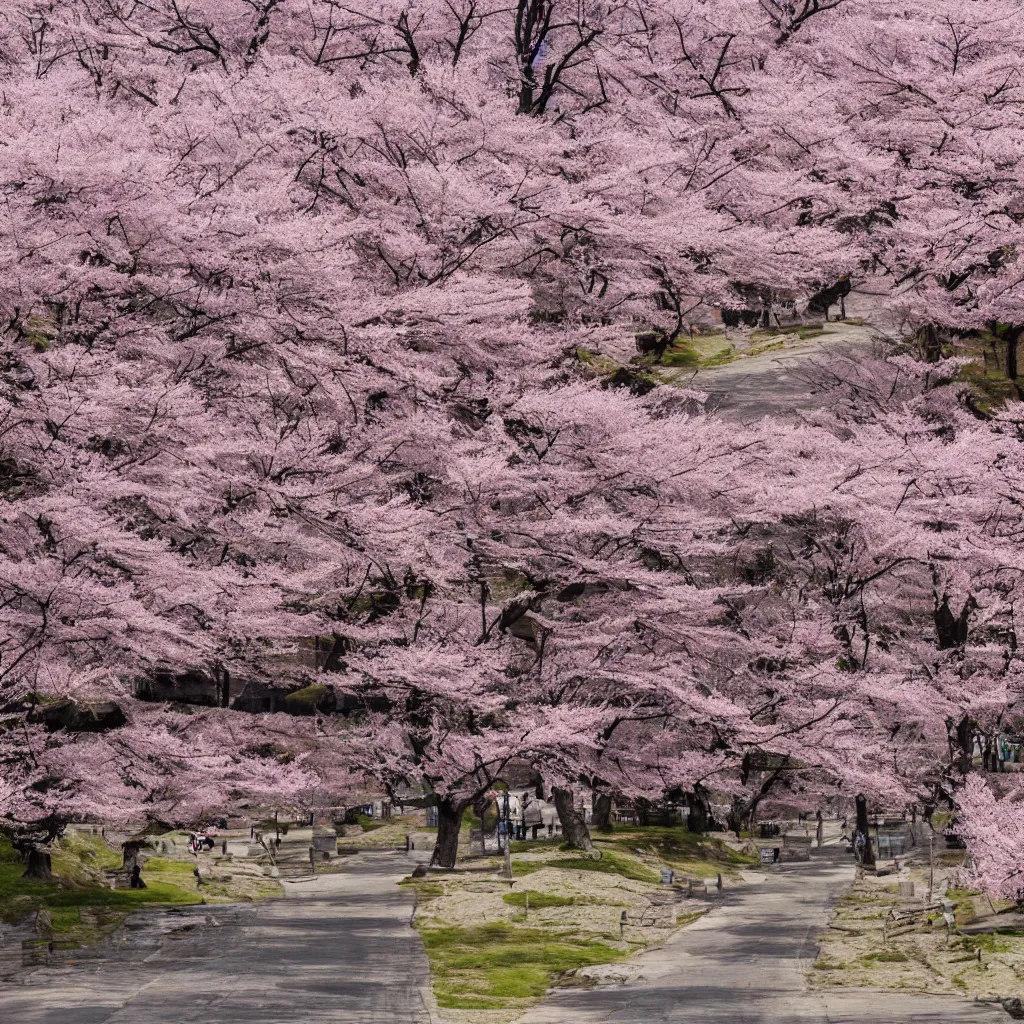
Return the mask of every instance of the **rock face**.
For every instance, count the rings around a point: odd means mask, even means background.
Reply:
[[[135,695],[138,700],[159,703],[172,703],[210,707],[229,707],[233,710],[251,713],[283,713],[296,715],[331,714],[347,714],[360,710],[387,711],[387,700],[383,696],[360,701],[347,694],[339,694],[334,687],[326,684],[315,684],[303,687],[281,687],[265,681],[224,675],[219,679],[202,671],[194,670],[182,673],[159,672],[136,683]]]
[[[32,720],[44,724],[49,731],[66,730],[72,732],[101,732],[121,727],[126,723],[126,718],[120,707],[111,701],[80,703],[67,699],[40,706],[31,715]]]
[[[143,701],[180,703],[201,706],[217,707],[221,702],[221,686],[212,676],[204,672],[194,670],[182,673],[158,672],[151,677],[137,681],[136,687],[136,697]]]
[[[333,689],[324,685],[312,685],[286,695],[283,702],[284,709],[287,713],[299,715],[312,715],[318,712],[328,714],[337,711],[337,699]]]

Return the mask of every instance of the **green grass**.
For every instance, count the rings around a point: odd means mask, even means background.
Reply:
[[[546,861],[545,866],[565,870],[591,871],[621,875],[626,878],[642,882],[657,883],[660,879],[660,873],[632,857],[609,851],[605,851],[600,859],[584,856]]]
[[[145,872],[193,875],[195,866],[192,862],[171,860],[160,857],[150,857],[145,860],[144,868]]]
[[[691,833],[681,826],[669,827],[645,827],[631,827],[628,831],[616,832],[614,836],[600,841],[601,845],[608,843],[640,853],[653,852],[660,860],[677,870],[699,877],[712,877],[719,872],[734,875],[739,869],[759,864],[758,859],[733,849],[716,837]]]
[[[517,854],[539,852],[543,852],[547,850],[560,848],[561,844],[561,837],[551,838],[544,837],[544,839],[516,841],[511,842],[511,854]]]
[[[56,846],[52,853],[53,881],[23,878],[25,866],[7,841],[0,839],[0,919],[13,924],[40,910],[50,915],[53,937],[63,949],[96,942],[117,928],[128,914],[148,906],[187,905],[202,903],[204,899],[193,889],[187,890],[166,881],[151,881],[144,890],[112,890],[106,886],[101,870],[119,867],[122,858],[99,837],[69,835]]]
[[[561,896],[554,894],[531,890],[506,893],[502,898],[505,903],[513,906],[525,908],[528,904],[530,909],[540,909],[550,907],[560,907],[576,905],[588,901],[577,898]]]
[[[872,894],[846,893],[837,901],[842,905],[854,905],[873,904],[889,902],[882,896]]]
[[[706,357],[699,362],[702,367],[709,368],[728,364],[736,358],[736,352],[733,346],[721,349],[715,353]]]
[[[779,350],[785,347],[785,340],[778,340],[765,344],[751,347],[748,351],[748,356],[760,355],[767,352]]]
[[[899,951],[889,950],[883,950],[866,954],[860,958],[864,961],[881,962],[905,962],[909,959],[906,954]]]
[[[1003,337],[996,337],[988,330],[967,333],[943,345],[943,355],[967,357],[972,360],[961,368],[956,379],[969,385],[968,394],[970,408],[982,415],[987,416],[996,412],[1008,401],[1016,400],[1020,396],[1021,378],[1016,381],[1010,380],[1005,374],[1005,341]],[[935,827],[940,828],[939,814],[934,814],[932,820]]]
[[[360,813],[356,815],[356,823],[363,828],[364,832],[369,832],[386,826],[389,822],[385,821],[377,821],[370,816],[365,814]]]
[[[626,954],[602,943],[571,938],[567,934],[540,929],[519,928],[503,923],[493,923],[474,928],[446,927],[420,929],[431,965],[438,1005],[443,1008],[489,1010],[521,1006],[525,1001],[539,998],[559,975],[582,966],[612,962]]]
[[[523,877],[533,873],[542,869],[546,865],[543,863],[536,863],[517,861],[513,861],[512,866],[512,872],[514,877]]]
[[[946,897],[953,902],[957,902],[972,897],[981,895],[980,890],[957,888],[950,888],[946,890]]]
[[[311,685],[286,695],[284,699],[285,706],[299,709],[313,709],[327,692],[327,687],[323,685]]]
[[[700,362],[698,354],[691,349],[686,347],[675,347],[665,352],[659,361],[661,365],[671,367],[697,367]]]
[[[1018,947],[1010,940],[1013,936],[1009,930],[997,934],[984,934],[964,936],[961,941],[962,946],[965,950],[973,953],[980,949],[988,953],[1005,952]]]
[[[414,889],[417,896],[417,903],[425,903],[444,895],[446,887],[435,881],[428,881],[421,878],[415,878],[408,876],[396,884]]]

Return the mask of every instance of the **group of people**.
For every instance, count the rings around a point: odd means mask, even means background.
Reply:
[[[215,844],[215,838],[203,832],[190,832],[188,846],[191,853],[196,857],[202,849],[212,850]]]

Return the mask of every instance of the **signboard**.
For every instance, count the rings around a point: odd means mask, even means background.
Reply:
[[[762,864],[770,864],[775,863],[775,850],[772,848],[762,848],[760,851]]]

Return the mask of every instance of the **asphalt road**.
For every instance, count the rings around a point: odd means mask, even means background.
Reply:
[[[386,855],[356,856],[345,862],[345,873],[285,883],[287,898],[253,907],[196,907],[161,916],[139,915],[150,920],[132,936],[130,928],[122,938],[124,949],[108,948],[102,955],[19,973],[12,982],[0,984],[0,1021],[4,1024],[301,1024],[430,1024],[428,964],[418,934],[409,927],[413,896],[393,883],[410,872],[406,858]],[[154,920],[159,920],[163,934],[152,934]]]
[[[808,991],[804,976],[816,953],[816,935],[826,926],[831,905],[853,876],[853,867],[847,854],[833,848],[808,863],[781,868],[764,883],[727,893],[717,908],[678,934],[663,947],[640,955],[627,970],[625,985],[578,990],[560,989],[519,1024],[835,1024],[982,1024],[1010,1020],[1001,1009],[951,998],[859,990],[826,994]]]
[[[861,355],[884,351],[878,345],[878,339],[895,339],[902,334],[880,306],[878,295],[855,291],[847,300],[848,316],[863,323],[833,322],[824,325],[829,333],[820,338],[786,343],[782,349],[772,350],[717,367],[700,369],[692,378],[690,386],[709,395],[707,407],[728,419],[748,422],[767,416],[791,416],[798,410],[815,408],[828,403],[836,381],[822,369],[835,353]],[[741,349],[745,332],[733,330]]]
[[[394,854],[363,854],[345,861],[345,873],[286,883],[287,898],[255,906],[196,907],[136,916],[117,938],[100,949],[71,954],[62,964],[17,971],[12,980],[0,984],[1,1024],[396,1024],[431,1024],[428,967],[418,934],[409,927],[413,897],[393,884],[409,872],[409,860]],[[951,998],[859,990],[826,994],[807,991],[804,975],[816,952],[816,936],[826,925],[831,905],[854,874],[848,855],[829,848],[810,863],[784,867],[763,882],[727,892],[708,915],[675,935],[666,945],[609,968],[596,989],[560,989],[522,1018],[521,1024],[961,1024],[998,1024],[1009,1019],[1000,1009]]]

